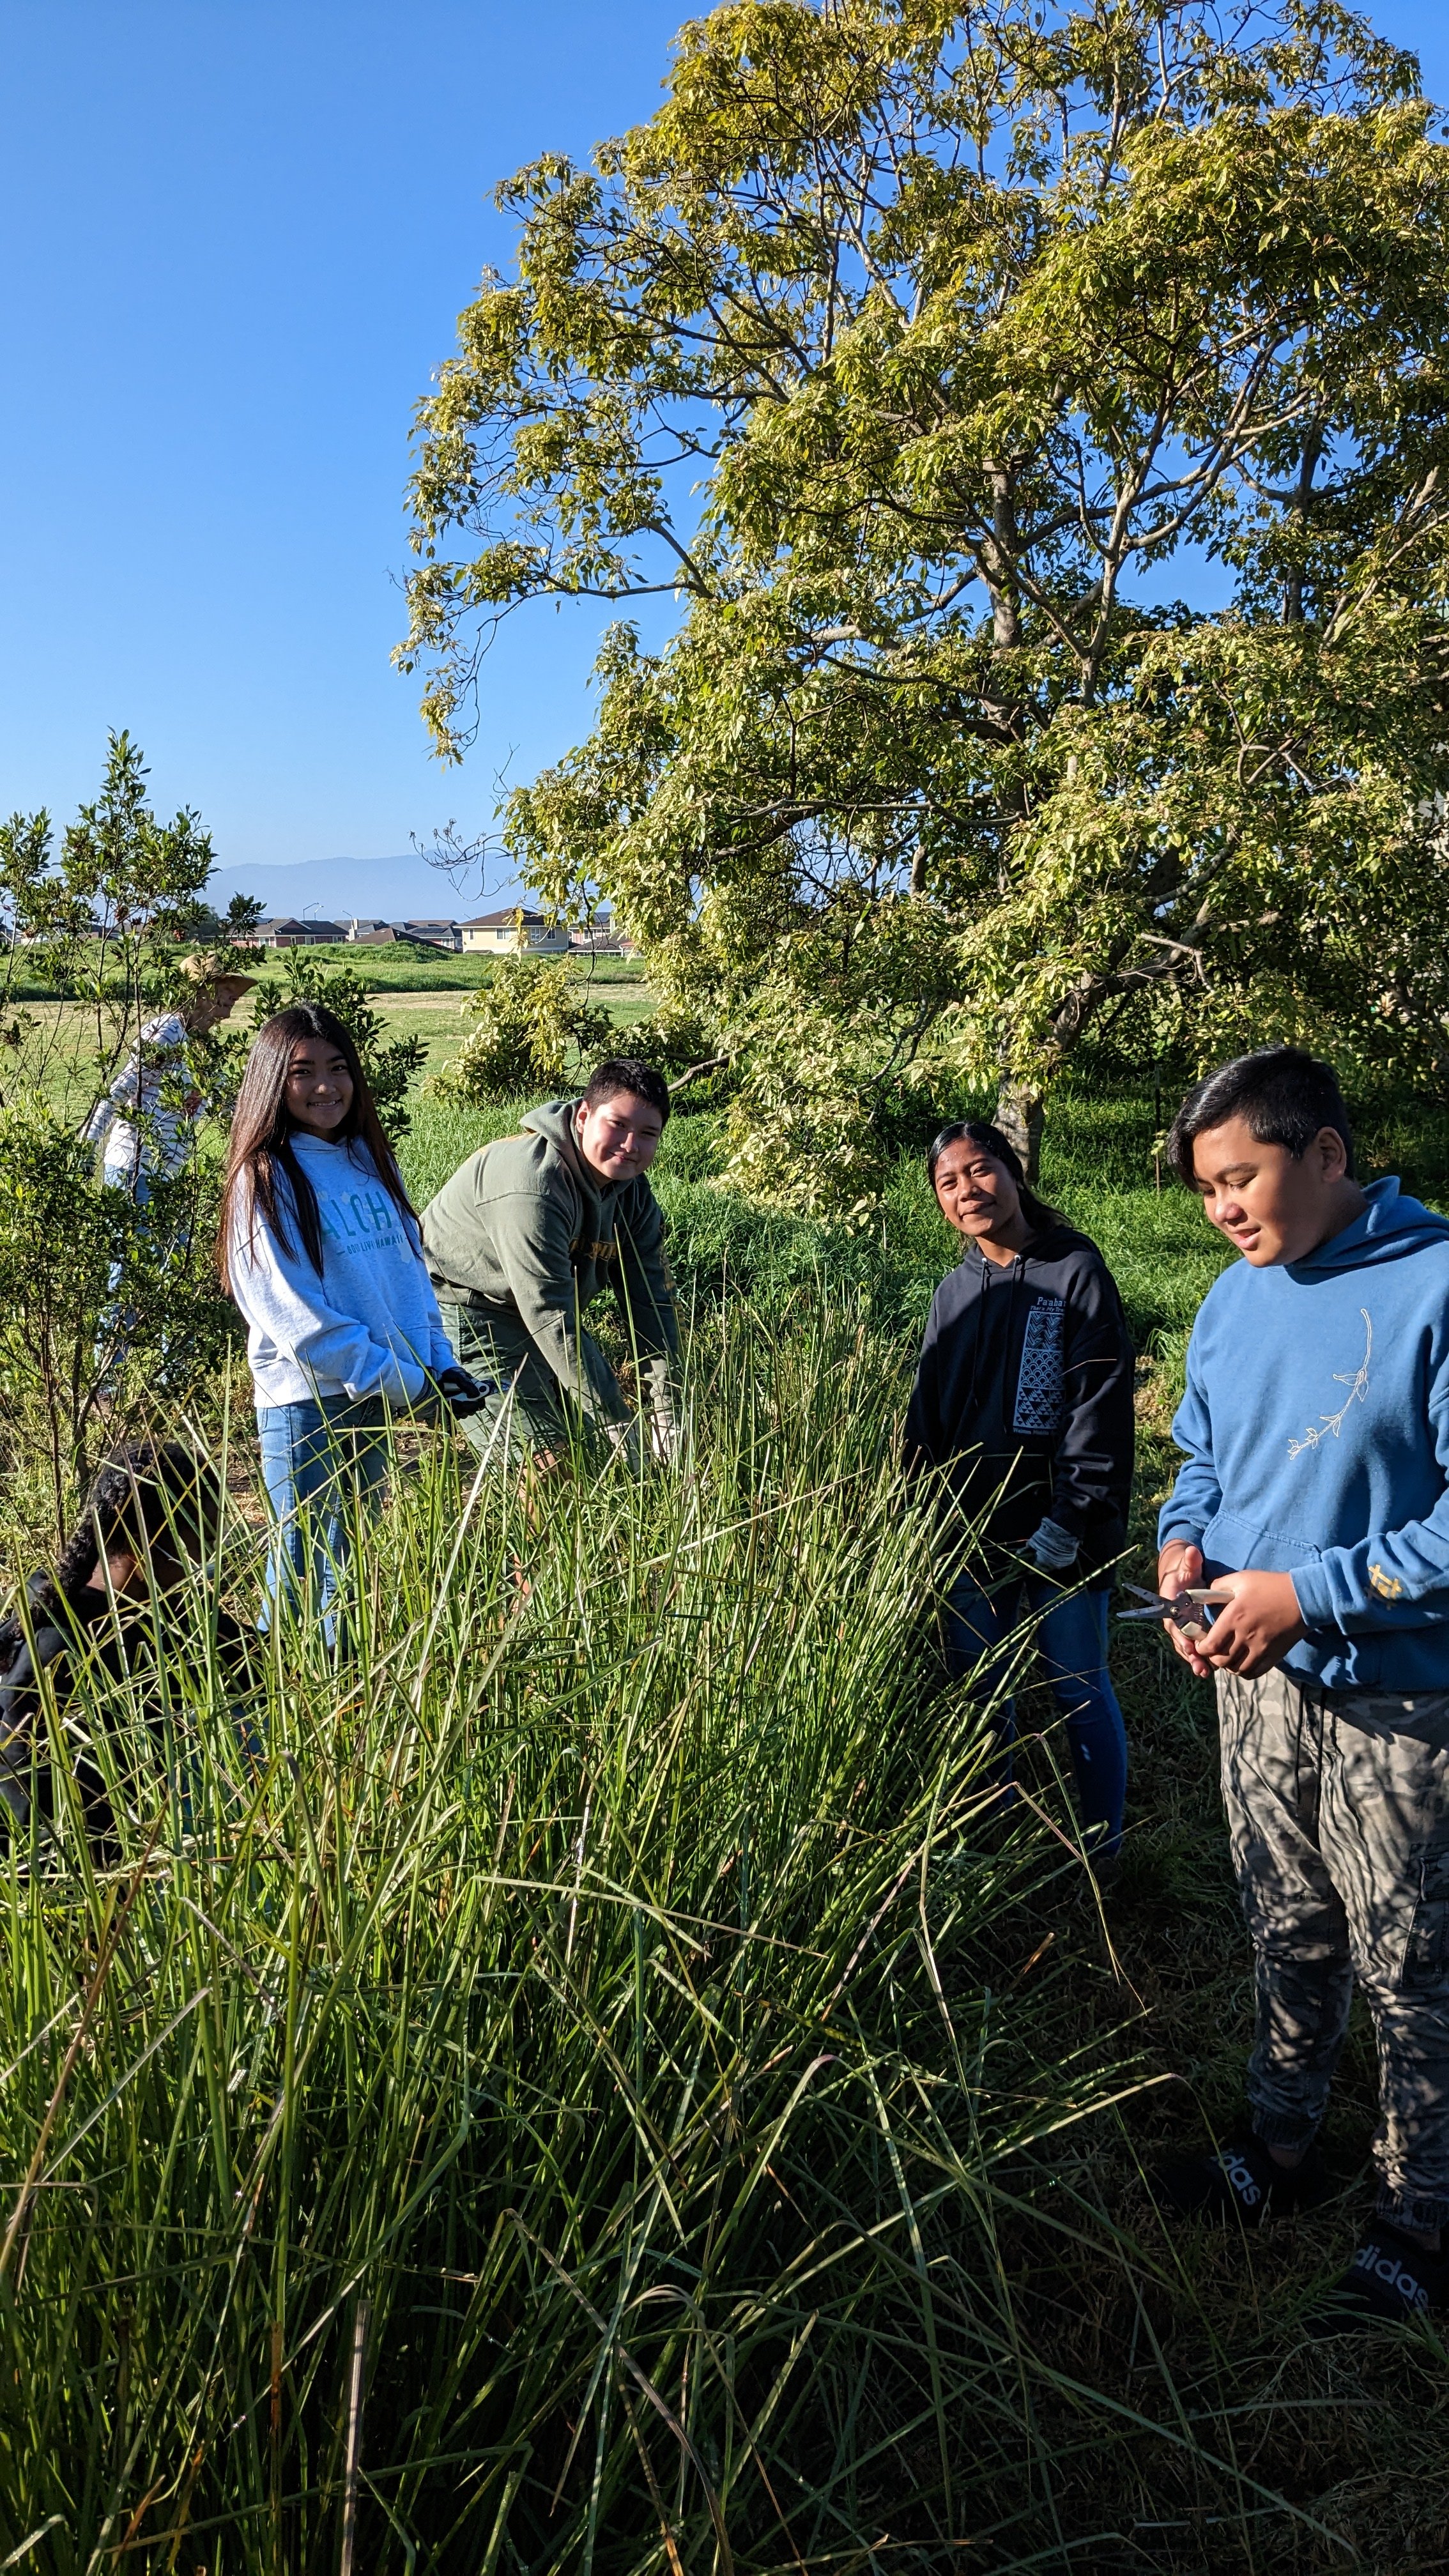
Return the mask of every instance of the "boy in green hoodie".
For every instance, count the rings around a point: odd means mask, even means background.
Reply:
[[[584,1423],[638,1455],[638,1421],[601,1349],[583,1327],[583,1311],[609,1286],[615,1292],[648,1395],[655,1455],[672,1455],[675,1441],[669,1370],[679,1348],[677,1318],[663,1246],[663,1217],[647,1178],[671,1109],[667,1085],[656,1070],[636,1058],[614,1058],[596,1068],[583,1095],[549,1102],[523,1119],[519,1133],[494,1141],[467,1159],[423,1211],[424,1251],[446,1329],[462,1365],[501,1384],[498,1400],[463,1425],[475,1448],[486,1448],[504,1407],[509,1408],[509,1436],[547,1473],[568,1448],[571,1430]]]

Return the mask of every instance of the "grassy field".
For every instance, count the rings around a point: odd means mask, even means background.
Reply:
[[[358,2569],[648,2576],[920,2571],[1429,2571],[1449,2554],[1449,2404],[1439,2338],[1306,2343],[1304,2306],[1352,2242],[1375,2087],[1366,2030],[1357,2018],[1328,2137],[1340,2198],[1253,2246],[1163,2232],[1140,2182],[1143,2161],[1236,2105],[1251,1995],[1216,1797],[1212,1704],[1151,1634],[1119,1630],[1114,1655],[1134,1756],[1123,1886],[1105,1923],[1086,1895],[1050,1707],[1024,1693],[1023,1801],[1005,1817],[990,1800],[978,1724],[942,1684],[932,1643],[933,1537],[897,1487],[892,1452],[921,1319],[951,1252],[915,1161],[901,1162],[876,1227],[851,1232],[758,1213],[716,1186],[719,1135],[705,1113],[673,1120],[658,1170],[688,1329],[688,1464],[681,1475],[580,1478],[538,1529],[435,1434],[407,1443],[387,1514],[359,1538],[364,1577],[350,1656],[334,1668],[308,1638],[276,1640],[257,1688],[265,1759],[248,1763],[197,1587],[192,1651],[158,1718],[114,1695],[87,1713],[132,1813],[125,1866],[97,1881],[76,1836],[0,1875],[10,1921],[1,2009],[0,2558],[69,2576],[111,2565],[247,2576],[335,2569],[351,2498]],[[1222,1256],[1194,1203],[1153,1181],[1151,1107],[1103,1098],[1058,1110],[1044,1187],[1108,1252],[1141,1350],[1138,1566],[1173,1462],[1166,1428],[1186,1327]],[[465,1114],[420,1101],[405,1160],[419,1199],[517,1110]],[[1433,1123],[1406,1115],[1369,1135],[1369,1152],[1441,1187]],[[239,1527],[225,1585],[245,1616],[257,1597],[256,1537]],[[243,1388],[200,1427],[248,1461]]]
[[[498,961],[482,954],[450,954],[424,947],[401,944],[376,948],[348,943],[325,943],[308,949],[307,955],[330,966],[344,965],[358,974],[370,992],[419,991],[472,992],[488,981]],[[627,988],[646,980],[641,960],[618,957],[597,957],[578,961],[594,980]],[[57,1000],[56,988],[22,971],[10,986],[10,999],[17,1003]],[[277,971],[277,953],[264,951],[259,973]]]
[[[375,948],[347,943],[314,946],[306,954],[327,965],[348,966],[374,992],[472,992],[489,981],[499,961],[482,954],[452,954],[401,945]],[[576,962],[592,984],[606,988],[619,987],[623,996],[645,983],[645,970],[641,960],[607,956],[581,957]]]
[[[467,1015],[473,995],[488,983],[492,960],[463,958],[439,961],[436,978],[427,966],[397,968],[407,979],[399,985],[373,978],[371,965],[361,968],[388,1034],[421,1037],[426,1051],[419,1084],[459,1049],[472,1024]],[[70,1118],[84,1117],[94,1093],[95,1016],[83,1006],[40,996],[27,998],[23,1015],[37,1034],[30,1053],[37,1063],[40,1086]],[[586,969],[590,998],[611,1013],[624,1043],[629,1029],[653,1012],[654,999],[635,960],[593,960]],[[355,967],[374,952],[341,948],[313,951],[314,955]]]
[[[379,987],[374,999],[390,1035],[420,1036],[428,1049],[423,1079],[455,1053],[473,1025],[468,1015],[470,996],[450,997],[441,986],[428,989],[392,991]],[[655,1004],[648,987],[639,976],[593,976],[589,978],[590,998],[608,1010],[624,1041],[630,1028],[651,1014]],[[620,961],[597,961],[610,966]]]

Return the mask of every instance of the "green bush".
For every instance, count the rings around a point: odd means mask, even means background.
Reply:
[[[460,1105],[482,1105],[530,1091],[536,1095],[563,1089],[570,1065],[589,1061],[610,1051],[614,1032],[610,1013],[588,1000],[576,963],[569,955],[550,958],[523,955],[502,961],[488,986],[479,992],[468,1009],[476,1025],[457,1055],[431,1077],[427,1087],[432,1097]]]
[[[212,1263],[217,1211],[216,1168],[194,1163],[169,1180],[153,1180],[146,1205],[137,1207],[127,1190],[94,1182],[92,1152],[40,1101],[29,1095],[0,1111],[0,1407],[4,1416],[2,1459],[12,1513],[33,1528],[61,1529],[102,1447],[123,1436],[158,1398],[174,1415],[214,1378],[231,1340],[235,1319],[217,1284]]]

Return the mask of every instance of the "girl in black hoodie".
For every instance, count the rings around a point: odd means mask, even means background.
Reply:
[[[1106,1626],[1112,1564],[1124,1547],[1133,1460],[1133,1355],[1115,1283],[1095,1245],[1059,1220],[1027,1187],[1018,1157],[999,1130],[982,1120],[944,1128],[929,1150],[928,1170],[942,1215],[965,1240],[961,1261],[936,1292],[904,1430],[908,1468],[939,1470],[963,1518],[974,1524],[969,1551],[946,1604],[946,1642],[953,1678],[976,1672],[984,1693],[996,1687],[1013,1662],[1010,1642],[1025,1618],[1036,1621],[1035,1642],[1066,1724],[1084,1830],[1096,1855],[1114,1859],[1120,1846],[1126,1775],[1126,1733],[1107,1671]],[[997,1717],[1004,1744],[1015,1732],[1009,1699]]]
[[[184,1692],[184,1674],[205,1694],[209,1639],[196,1636],[190,1620],[170,1615],[192,1573],[219,1545],[225,1501],[221,1476],[209,1462],[177,1444],[140,1443],[121,1449],[99,1469],[78,1523],[53,1571],[32,1577],[22,1605],[0,1623],[0,1830],[28,1831],[37,1793],[47,1832],[68,1802],[52,1776],[46,1697],[50,1698],[73,1761],[80,1811],[98,1865],[119,1859],[110,1785],[98,1751],[68,1719],[69,1704],[83,1679],[104,1697],[108,1683],[139,1677],[141,1705],[163,1755],[166,1711]],[[228,1686],[249,1695],[258,1687],[246,1634],[226,1610],[212,1608],[216,1663]],[[260,1758],[260,1739],[239,1701],[234,1710],[241,1749],[249,1760]],[[162,1787],[158,1778],[128,1784],[143,1803],[153,1801]],[[169,1694],[161,1666],[171,1669]]]

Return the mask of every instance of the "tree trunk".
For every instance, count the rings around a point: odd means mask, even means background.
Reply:
[[[1039,1091],[1006,1082],[1000,1089],[993,1116],[995,1124],[1011,1144],[1019,1157],[1028,1183],[1034,1186],[1038,1178],[1041,1140],[1044,1126],[1044,1097]]]

